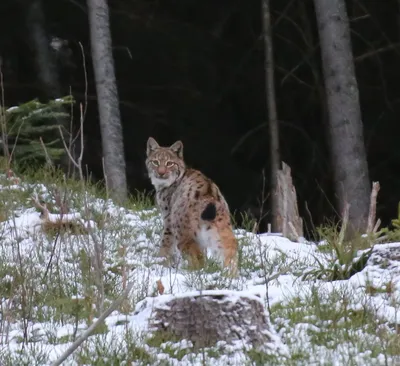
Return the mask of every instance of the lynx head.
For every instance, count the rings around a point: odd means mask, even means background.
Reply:
[[[154,138],[150,137],[147,142],[147,153],[146,166],[151,180],[156,189],[167,187],[171,185],[185,173],[185,164],[183,160],[183,145],[181,141],[178,141],[169,147],[161,147]]]

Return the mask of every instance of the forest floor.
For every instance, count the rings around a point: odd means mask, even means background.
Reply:
[[[257,235],[243,229],[235,230],[240,249],[239,277],[231,279],[211,258],[203,270],[191,271],[184,262],[176,268],[165,267],[157,256],[162,225],[160,214],[145,196],[138,196],[126,207],[117,207],[94,187],[76,182],[65,182],[61,177],[45,176],[22,179],[2,175],[0,182],[0,365],[51,365],[120,294],[129,282],[135,283],[128,298],[62,365],[364,365],[400,365],[400,243],[377,244],[364,269],[347,279],[332,281],[326,279],[346,266],[339,263],[329,235],[324,241],[296,243],[277,235],[266,234]],[[255,349],[248,344],[227,345],[222,343],[196,352],[189,341],[174,342],[158,339],[149,330],[148,321],[151,316],[151,304],[168,296],[201,290],[239,291],[244,295],[260,295],[269,316],[275,344],[266,352]],[[49,213],[45,225],[38,208],[45,203]],[[358,259],[369,250],[365,248],[352,253]],[[159,279],[164,287],[164,295],[159,295]],[[31,200],[38,195],[36,203]]]

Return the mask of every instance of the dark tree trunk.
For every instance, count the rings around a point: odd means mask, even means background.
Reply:
[[[277,191],[277,180],[280,162],[279,141],[279,131],[277,113],[275,92],[274,71],[274,61],[272,37],[272,32],[270,8],[270,0],[262,0],[262,19],[264,40],[265,58],[265,78],[266,94],[268,113],[269,138],[270,150],[270,183],[271,205],[272,227],[273,231],[280,231],[283,229],[278,225],[279,205],[279,197]]]
[[[349,217],[349,229],[362,232],[366,230],[369,202],[369,176],[363,134],[363,127],[360,108],[358,87],[355,72],[352,52],[348,17],[344,0],[314,0],[319,34],[325,85],[326,91],[329,117],[330,145],[333,165],[335,186],[339,209],[342,214],[347,203],[350,204]]]
[[[28,32],[28,39],[33,51],[35,67],[37,74],[37,78],[41,88],[41,98],[47,101],[53,99],[62,97],[57,64],[54,52],[50,46],[50,39],[46,29],[46,18],[44,13],[42,0],[24,0],[22,3],[26,9],[26,28]],[[66,153],[60,157],[58,162],[67,174],[70,162]],[[56,117],[52,123],[62,126],[69,131],[68,118]],[[68,114],[69,110],[62,110]]]
[[[24,4],[27,8],[27,18],[26,23],[30,41],[35,55],[35,61],[38,78],[41,84],[47,99],[51,99],[61,97],[60,87],[56,63],[50,47],[50,42],[45,27],[45,17],[41,0],[33,0],[24,2]]]
[[[398,7],[397,16],[398,32],[398,40],[400,40],[400,0],[397,0]]]
[[[114,68],[114,62],[112,52],[112,44],[109,20],[109,12],[107,0],[88,0],[91,49],[96,86],[101,133],[106,183],[112,197],[119,201],[126,199],[127,195],[127,190],[125,162],[123,138],[119,107],[119,101]]]

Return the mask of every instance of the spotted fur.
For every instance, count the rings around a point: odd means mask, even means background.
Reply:
[[[151,136],[147,143],[147,155],[146,164],[150,179],[156,190],[157,203],[162,213],[164,226],[160,254],[169,258],[175,248],[190,257],[192,265],[201,266],[204,262],[204,254],[207,249],[211,249],[221,260],[225,266],[229,266],[232,272],[236,273],[237,263],[237,242],[232,230],[229,208],[227,203],[215,183],[205,176],[198,170],[187,168],[183,159],[183,145],[181,141],[177,141],[171,147],[161,147]]]

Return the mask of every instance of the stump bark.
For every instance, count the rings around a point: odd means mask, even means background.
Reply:
[[[253,346],[264,346],[269,343],[276,341],[276,336],[270,328],[270,324],[262,302],[258,297],[234,292],[225,293],[218,291],[204,291],[203,293],[189,294],[178,296],[167,295],[167,301],[155,304],[150,322],[151,330],[165,335],[167,339],[178,341],[183,339],[190,340],[195,348],[215,346],[218,341],[224,341],[231,345],[237,340]]]
[[[381,267],[383,269],[393,269],[393,273],[400,275],[400,243],[390,243],[388,244],[378,244],[373,247],[372,252],[367,264],[369,265],[373,265]]]

